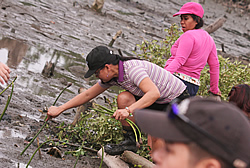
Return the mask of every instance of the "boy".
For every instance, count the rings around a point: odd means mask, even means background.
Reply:
[[[240,168],[250,168],[250,123],[246,116],[235,106],[225,102],[219,102],[214,100],[194,97],[195,98],[184,99],[179,105],[174,104],[165,112],[144,109],[142,110],[136,110],[134,114],[136,122],[143,132],[147,133],[155,137],[162,138],[165,142],[165,146],[160,148],[154,149],[152,156],[154,161],[159,168]]]

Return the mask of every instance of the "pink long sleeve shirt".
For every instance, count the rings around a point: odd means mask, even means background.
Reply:
[[[193,30],[189,30],[182,34],[174,44],[171,49],[172,56],[168,59],[164,68],[168,71],[172,73],[177,72],[182,73],[195,78],[199,79],[201,72],[206,64],[208,63],[210,70],[210,92],[217,94],[219,91],[218,85],[219,79],[219,62],[218,60],[216,46],[212,38],[205,30],[201,29],[195,29]]]

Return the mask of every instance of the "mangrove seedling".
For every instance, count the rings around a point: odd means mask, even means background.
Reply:
[[[14,83],[17,77],[17,75],[12,82],[0,93],[0,95],[8,89],[12,84],[13,83]]]
[[[1,121],[4,114],[5,114],[5,110],[6,111],[12,96],[14,87],[14,83],[12,81],[12,88],[11,93],[8,97],[6,105],[3,112],[2,113],[0,117],[0,121]]]
[[[45,122],[38,132],[34,137],[28,144],[24,150],[22,151],[20,155],[24,155],[23,154],[27,149],[33,142],[40,133],[47,123],[48,122],[47,117],[47,115],[44,120],[45,120]],[[66,89],[72,85],[72,83],[69,83],[61,92],[56,99],[53,104],[53,106],[54,106],[61,95]]]

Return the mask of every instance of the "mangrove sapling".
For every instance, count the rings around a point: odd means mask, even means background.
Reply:
[[[5,110],[6,111],[12,96],[14,87],[14,83],[12,81],[12,88],[11,93],[8,97],[6,105],[0,117],[0,121],[1,121],[4,114],[5,114]]]
[[[23,154],[27,149],[33,142],[40,133],[47,123],[48,122],[47,117],[47,115],[44,120],[45,120],[45,122],[38,132],[34,137],[28,144],[24,150],[22,151],[20,155],[24,155]],[[69,83],[61,92],[56,99],[53,104],[53,106],[54,106],[61,95],[66,89],[72,85],[72,83]]]
[[[104,157],[104,147],[102,145],[102,157],[101,162],[99,168],[103,167],[102,166],[103,161]]]
[[[0,93],[0,95],[8,89],[12,84],[13,83],[14,83],[17,78],[17,75],[12,82]]]
[[[28,168],[28,167],[32,160],[37,151],[45,144],[51,141],[52,140],[48,140],[46,141],[39,146],[33,154],[28,163],[26,166],[26,168]]]
[[[141,142],[142,142],[141,139],[141,133],[139,129],[136,124],[132,121],[130,119],[126,118],[125,120],[126,120],[129,125],[130,125],[134,132],[136,140],[136,144],[138,148],[139,147]],[[103,110],[98,109],[94,109],[95,111],[107,114],[112,115],[114,114],[114,110],[113,112],[112,110],[105,107],[101,105],[97,104],[94,104],[97,106],[102,109],[103,109]],[[137,132],[138,130],[140,142],[139,144],[138,139]],[[102,111],[104,110],[105,110],[106,111]],[[137,129],[137,131],[135,130]]]

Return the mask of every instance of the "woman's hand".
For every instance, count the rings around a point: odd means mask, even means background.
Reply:
[[[46,122],[47,121],[60,115],[63,111],[60,107],[52,106],[48,109],[47,116]]]
[[[125,109],[118,109],[117,111],[116,109],[116,113],[115,111],[112,117],[116,119],[117,120],[124,120],[129,117],[129,114],[127,110]]]

